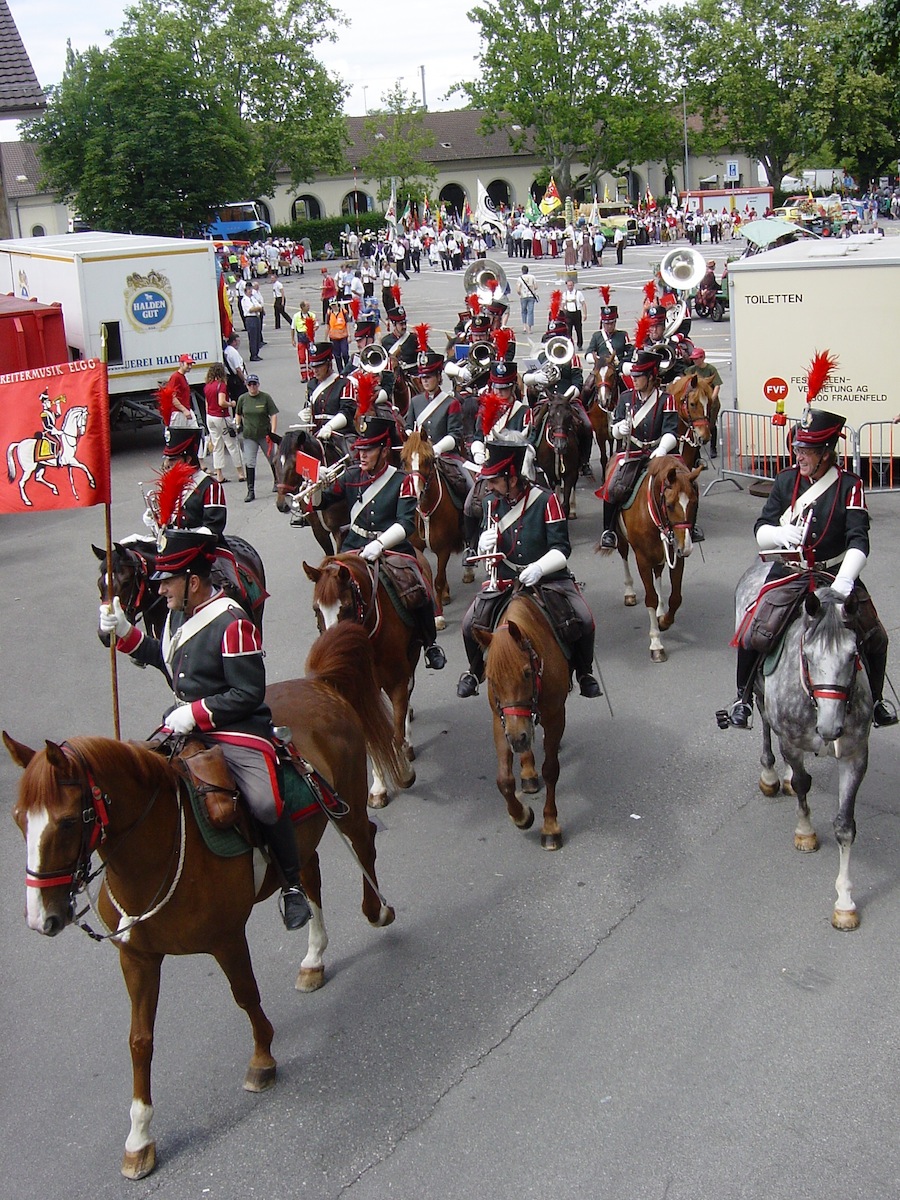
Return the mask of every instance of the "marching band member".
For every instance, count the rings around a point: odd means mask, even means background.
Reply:
[[[328,440],[334,433],[342,431],[352,424],[355,414],[355,403],[352,398],[345,395],[345,380],[335,368],[333,352],[331,343],[315,343],[310,352],[309,359],[313,377],[308,386],[307,404],[298,413],[304,423],[311,424],[317,419],[329,418],[318,428],[316,436],[321,440]]]

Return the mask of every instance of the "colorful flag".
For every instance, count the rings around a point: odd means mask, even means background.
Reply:
[[[646,191],[646,206],[649,211],[655,211],[657,206],[656,201],[650,190],[649,186]]]
[[[595,194],[593,203],[588,220],[588,225],[595,227],[599,226],[600,222],[598,202]]]
[[[549,215],[562,205],[562,201],[559,194],[554,178],[551,176],[550,182],[540,203],[539,207],[541,212],[545,215]]]
[[[392,188],[390,200],[388,207],[385,213],[385,222],[397,225],[396,224],[396,193],[395,188]]]
[[[535,223],[540,218],[541,212],[532,195],[529,192],[528,202],[526,207],[525,214],[530,222]]]
[[[603,199],[604,204],[610,203],[610,197],[609,193],[608,184],[605,184],[604,189],[604,201]]]
[[[437,232],[441,232],[443,230],[445,223],[445,210],[444,205],[442,202],[439,206],[436,216],[436,228]]]
[[[476,219],[482,225],[491,225],[502,235],[505,230],[503,219],[498,212],[495,204],[480,179],[477,179],[477,196]]]
[[[462,220],[462,228],[464,232],[468,233],[470,228],[472,216],[472,210],[468,198],[466,198]]]
[[[20,513],[30,511],[55,511],[110,503],[110,463],[109,404],[106,365],[97,358],[0,375],[0,438],[8,466],[7,479],[0,479],[0,513]]]
[[[221,268],[217,268],[218,280],[218,307],[221,331],[223,342],[229,338],[233,331],[232,311],[224,274]]]
[[[400,219],[403,224],[408,228],[411,218],[411,202],[408,197],[406,205]]]
[[[431,218],[431,212],[428,194],[425,192],[423,200],[423,211],[422,219],[424,224],[430,224]]]

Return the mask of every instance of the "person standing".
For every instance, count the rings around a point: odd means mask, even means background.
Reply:
[[[328,337],[331,343],[336,367],[338,371],[342,370],[349,358],[349,333],[347,315],[343,305],[336,299],[330,304],[327,326]]]
[[[254,297],[254,290],[252,282],[247,282],[244,286],[244,292],[240,302],[241,313],[248,336],[250,351],[250,362],[256,362],[261,361],[259,353],[262,343],[262,318],[263,304]]]
[[[223,478],[226,450],[230,455],[237,472],[238,481],[245,481],[243,458],[233,419],[236,402],[229,397],[225,368],[220,364],[212,364],[208,370],[205,391],[207,422],[213,458],[214,478],[220,484],[227,481]]]
[[[337,295],[338,289],[336,279],[330,275],[327,268],[323,267],[322,272],[321,297],[322,307],[322,323],[327,324],[329,307],[331,302]]]
[[[282,318],[287,322],[289,320],[285,305],[285,291],[284,286],[279,276],[275,276],[272,287],[273,291],[274,325],[275,330],[280,330]]]
[[[566,321],[569,331],[569,335],[579,350],[583,348],[583,322],[587,317],[587,306],[585,297],[582,291],[576,288],[575,281],[571,278],[567,280],[562,294],[561,313]]]
[[[301,299],[298,311],[291,320],[291,334],[292,344],[297,350],[300,380],[306,383],[311,377],[311,369],[309,365],[309,352],[315,340],[315,334],[317,323],[315,316],[311,313],[308,301]]]
[[[166,423],[178,427],[197,426],[197,420],[192,408],[190,387],[186,378],[187,374],[194,367],[194,358],[189,354],[181,354],[177,368],[165,385],[166,390],[171,396],[172,411],[171,419]]]
[[[627,233],[621,226],[617,226],[613,236],[613,243],[616,255],[616,259],[617,265],[623,265],[623,257],[625,246],[627,242]]]
[[[524,332],[529,335],[533,333],[535,307],[538,297],[539,286],[536,276],[531,272],[529,264],[525,263],[522,267],[522,274],[516,282],[516,292],[520,300],[521,316]]]
[[[252,373],[247,376],[247,391],[238,401],[236,408],[236,426],[241,433],[246,473],[247,491],[245,502],[255,501],[255,482],[257,453],[261,449],[271,467],[269,444],[276,433],[278,409],[270,394],[261,391],[259,375]],[[273,466],[273,480],[276,474]]]
[[[229,397],[236,404],[237,400],[246,390],[246,366],[238,348],[240,341],[240,335],[236,332],[232,332],[226,343],[223,356]]]

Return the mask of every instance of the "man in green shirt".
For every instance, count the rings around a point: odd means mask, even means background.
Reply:
[[[691,371],[699,377],[708,379],[713,386],[709,409],[711,437],[710,442],[710,458],[717,458],[717,420],[720,407],[719,396],[723,381],[715,365],[705,363],[705,349],[696,346],[691,353]]]
[[[255,480],[257,452],[260,448],[272,468],[274,481],[275,470],[269,457],[268,444],[276,434],[278,410],[270,394],[260,390],[260,382],[258,374],[252,373],[247,376],[247,392],[239,397],[236,408],[235,423],[242,436],[244,458],[248,487],[245,503],[255,500]]]

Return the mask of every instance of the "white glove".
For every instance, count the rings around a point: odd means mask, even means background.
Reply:
[[[367,562],[373,562],[380,558],[384,551],[384,545],[378,539],[374,539],[366,544],[359,552],[359,557]]]
[[[433,450],[436,457],[440,457],[449,452],[455,449],[456,441],[449,433],[433,445]]]
[[[578,387],[573,384],[563,393],[568,400],[574,399],[578,395],[579,391]]]
[[[789,549],[800,545],[803,537],[802,527],[795,525],[777,526],[765,525],[760,527],[756,534],[757,544],[761,550]]]
[[[532,586],[545,576],[556,572],[566,567],[568,560],[560,549],[551,549],[535,562],[525,567],[519,574],[519,581],[524,586]]]
[[[671,434],[666,434],[662,436],[658,445],[651,454],[651,458],[661,457],[671,453],[677,448],[677,438]]]
[[[186,734],[196,727],[196,720],[190,705],[186,704],[175,707],[164,719],[164,728],[168,729],[175,734]]]
[[[524,586],[532,586],[539,582],[543,575],[543,570],[538,561],[527,566],[523,569],[518,578],[520,583]]]
[[[342,430],[347,426],[347,417],[345,413],[341,412],[332,417],[319,431],[318,436],[320,440],[326,440],[330,438],[334,432]]]
[[[619,439],[624,439],[628,437],[630,433],[630,423],[628,419],[623,419],[613,424],[612,431],[614,438]]]
[[[150,506],[145,511],[142,517],[142,520],[146,527],[156,532],[158,527],[156,517]]]
[[[497,528],[494,526],[483,531],[480,535],[478,542],[478,551],[479,555],[493,554],[496,550],[498,538]]]
[[[537,370],[524,375],[523,380],[526,386],[547,386],[549,382],[546,372],[542,370]]]
[[[332,436],[334,430],[330,422],[329,422],[319,430],[317,435],[320,440],[329,440]]]
[[[124,638],[129,634],[133,627],[123,611],[119,598],[114,596],[112,605],[101,604],[99,610],[99,627],[101,632],[105,634],[115,633],[118,638]]]
[[[312,424],[312,407],[308,405],[302,408],[299,412],[298,415],[302,423],[307,424]]]
[[[867,560],[865,553],[860,548],[851,548],[846,551],[837,576],[831,585],[832,589],[846,599],[853,590],[857,579]]]
[[[471,453],[474,463],[479,466],[483,465],[486,460],[486,449],[484,443],[477,441],[473,441],[470,448]]]
[[[846,599],[854,589],[855,581],[839,574],[835,578],[831,585],[831,589],[839,594],[842,598]]]

